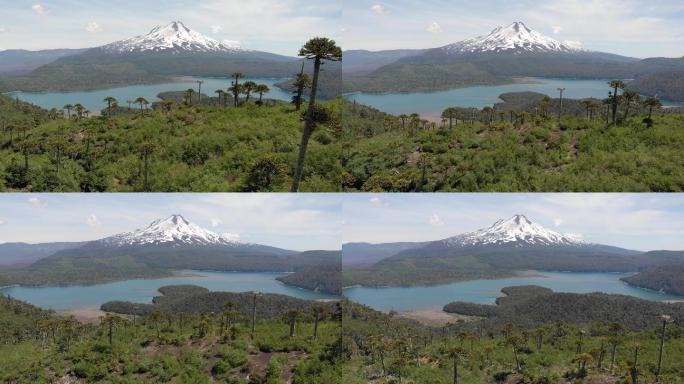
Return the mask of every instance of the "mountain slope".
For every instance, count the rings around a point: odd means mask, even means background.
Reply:
[[[155,27],[147,34],[86,50],[78,54],[63,57],[40,67],[23,76],[4,77],[0,78],[0,91],[65,91],[98,89],[135,84],[145,84],[171,81],[174,76],[227,76],[234,72],[241,72],[250,77],[288,77],[300,71],[301,62],[298,58],[257,51],[248,50],[225,44],[200,34],[192,30],[180,22],[173,22],[168,25]],[[307,62],[307,70],[311,66]]]
[[[637,59],[608,53],[585,50],[573,43],[564,43],[543,35],[518,21],[505,27],[497,27],[489,34],[426,50],[420,54],[403,57],[362,76],[351,76],[344,80],[344,92],[405,92],[432,91],[478,85],[489,85],[515,82],[517,77],[561,77],[584,78],[632,78],[668,70],[684,69],[684,62],[680,63],[678,59]],[[354,65],[363,66],[362,62]]]
[[[82,246],[84,242],[66,242],[46,243],[32,244],[15,242],[0,244],[0,267],[16,267],[29,265],[38,260],[49,256],[61,250],[76,248]]]
[[[86,243],[79,247],[60,251],[38,261],[28,267],[0,273],[0,280],[7,284],[36,285],[57,285],[88,284],[134,278],[158,277],[171,275],[174,270],[191,269],[234,271],[273,272],[290,272],[331,263],[331,253],[326,251],[298,252],[264,245],[239,242],[232,238],[215,234],[191,223],[178,214],[163,220],[157,220],[146,228]]]
[[[33,51],[23,50],[10,50],[0,51],[0,74],[12,74],[16,75],[28,73],[37,68],[50,63],[62,57],[73,55],[77,55],[87,50],[85,49],[54,49],[50,50]]]
[[[654,266],[675,265],[684,262],[684,251],[664,251],[640,252],[606,245],[583,242],[572,236],[562,235],[538,225],[520,214],[505,220],[500,220],[489,227],[449,238],[425,243],[413,247],[399,242],[404,249],[393,254],[385,253],[383,258],[366,268],[348,269],[344,271],[344,286],[355,285],[427,285],[482,278],[495,278],[515,275],[522,270],[559,270],[581,272],[632,272]],[[381,249],[391,248],[393,244],[383,244]]]

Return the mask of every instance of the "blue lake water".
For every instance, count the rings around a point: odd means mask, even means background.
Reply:
[[[586,293],[595,292],[628,295],[650,300],[684,300],[684,297],[662,294],[656,291],[643,289],[629,285],[619,280],[621,277],[630,276],[630,273],[584,273],[562,272],[540,272],[530,276],[509,278],[493,280],[473,280],[435,286],[373,288],[363,287],[355,287],[344,289],[343,295],[351,300],[384,311],[394,310],[401,311],[441,308],[446,304],[453,301],[463,301],[484,304],[493,304],[496,298],[502,296],[501,289],[508,286],[535,285],[546,287],[558,292]]]
[[[148,85],[138,85],[92,91],[76,92],[13,92],[8,95],[47,109],[54,108],[60,109],[66,104],[81,104],[93,113],[97,113],[107,106],[103,99],[108,96],[115,97],[121,106],[127,106],[127,100],[134,100],[140,96],[144,97],[150,102],[158,100],[156,96],[161,92],[176,91],[184,91],[190,88],[197,90],[196,80],[203,80],[202,93],[209,96],[216,97],[215,91],[219,89],[227,90],[232,80],[228,78],[200,77],[182,77],[176,82]],[[281,78],[245,78],[240,80],[242,82],[250,80],[260,84],[266,84],[271,90],[263,96],[267,98],[290,101],[291,94],[276,87],[275,84],[285,80]]]
[[[404,114],[416,113],[432,119],[439,118],[442,111],[448,107],[475,107],[480,108],[493,105],[501,100],[497,98],[502,93],[529,91],[541,93],[557,98],[559,93],[557,87],[565,88],[564,97],[577,99],[593,97],[601,99],[606,98],[610,89],[606,80],[557,79],[543,78],[526,78],[527,83],[492,86],[480,86],[433,92],[372,94],[360,93],[350,94],[346,96],[349,100],[355,100],[359,103],[372,106],[382,111],[394,114]],[[682,106],[684,103],[662,101],[664,105],[677,106]]]
[[[156,279],[139,279],[84,286],[52,287],[13,287],[1,288],[0,292],[41,307],[61,311],[81,308],[98,307],[105,302],[113,300],[120,300],[143,303],[151,303],[152,297],[160,295],[157,288],[168,285],[190,284],[204,287],[212,291],[221,291],[238,292],[253,291],[282,294],[304,299],[336,299],[336,296],[325,294],[286,285],[274,279],[285,273],[208,272],[204,271],[184,271],[181,275],[172,277]]]

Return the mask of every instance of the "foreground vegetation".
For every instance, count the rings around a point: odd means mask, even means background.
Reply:
[[[0,95],[2,135],[0,142],[0,190],[12,191],[284,191],[290,187],[297,160],[298,144],[301,134],[301,113],[285,102],[263,107],[251,101],[237,108],[231,106],[178,103],[165,104],[164,108],[146,109],[141,101],[140,110],[121,108],[112,116],[95,117],[73,115],[64,119],[58,111],[45,111]],[[340,185],[339,145],[335,143],[335,136],[340,132],[339,119],[332,119],[324,124],[317,124],[309,146],[300,189],[304,191],[337,191]],[[321,104],[332,117],[339,109],[339,100]]]
[[[504,103],[482,109],[453,107],[444,111],[440,122],[430,121],[416,114],[393,116],[365,106],[346,102],[343,108],[344,136],[342,151],[343,183],[346,191],[595,191],[680,191],[684,189],[684,168],[680,160],[684,147],[684,114],[659,112],[659,100],[652,98],[640,102],[637,94],[627,91],[606,100],[564,100],[562,118],[558,118],[559,102],[539,94],[523,95],[513,103]]]
[[[509,384],[590,383],[655,383],[657,375],[660,383],[684,383],[684,363],[681,358],[684,351],[684,328],[665,317],[652,319],[650,327],[641,330],[631,329],[618,322],[590,322],[580,324],[561,321],[548,323],[537,327],[525,328],[513,323],[502,323],[484,326],[477,318],[453,323],[440,328],[431,327],[390,314],[384,314],[354,303],[345,303],[343,318],[343,339],[346,349],[353,351],[351,359],[343,368],[345,383],[410,383],[459,384],[505,383]],[[662,335],[664,343],[661,365],[658,361]]]
[[[243,316],[237,303],[230,301],[222,303],[222,310],[216,313],[195,313],[154,311],[143,317],[108,314],[97,324],[83,324],[71,316],[59,316],[13,299],[0,296],[0,367],[0,380],[4,383],[52,383],[57,382],[104,383],[287,383],[341,383],[339,340],[340,332],[340,312],[328,311],[326,307],[313,305],[305,312],[298,309],[285,309],[273,316],[252,318]],[[257,307],[265,305],[257,299]]]

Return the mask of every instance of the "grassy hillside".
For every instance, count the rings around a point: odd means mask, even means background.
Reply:
[[[677,295],[684,295],[684,265],[676,265],[672,266],[651,268],[632,276],[621,279],[630,284],[641,287],[665,292]]]
[[[458,323],[442,328],[432,328],[388,314],[381,313],[355,303],[345,303],[343,318],[344,347],[355,352],[343,368],[345,383],[355,384],[368,383],[392,383],[481,384],[485,383],[530,384],[551,383],[555,384],[626,383],[654,383],[657,367],[660,336],[657,318],[654,326],[643,330],[632,330],[619,323],[598,322],[582,326],[559,322],[551,322],[535,328],[525,328],[513,323],[500,323],[484,326],[476,320],[469,323]],[[660,377],[662,383],[684,383],[684,363],[680,357],[684,352],[684,328],[679,324],[669,324],[666,329],[665,344]],[[634,353],[637,348],[638,358],[635,365]],[[454,380],[455,370],[458,382]]]
[[[158,109],[145,111],[144,116],[133,110],[109,118],[101,117],[81,118],[63,119],[54,111],[50,119],[47,112],[20,102],[18,106],[5,96],[0,95],[0,109],[9,110],[13,128],[3,130],[0,140],[0,191],[145,191],[145,159],[148,164],[148,191],[288,191],[294,171],[302,127],[300,114],[290,105],[282,103],[271,106],[259,106],[252,103],[236,108],[213,105],[192,105],[174,104],[169,112]],[[310,142],[301,191],[337,191],[340,187],[339,146],[334,138],[339,132],[339,100],[322,104],[329,112],[329,123],[319,125]]]
[[[628,117],[618,126],[605,124],[604,107],[595,109],[592,120],[582,116],[564,116],[560,125],[547,108],[540,105],[536,113],[495,109],[493,113],[470,109],[457,109],[450,126],[448,119],[435,124],[418,116],[400,118],[357,104],[345,103],[343,115],[345,128],[342,153],[342,165],[344,169],[344,187],[346,191],[490,191],[506,192],[521,191],[680,191],[684,189],[684,166],[680,160],[684,147],[684,114],[655,114],[653,127],[649,128],[642,122],[647,112],[642,108],[630,108]],[[620,107],[619,114],[621,121],[626,111]]]
[[[215,314],[196,314],[156,311],[145,317],[126,317],[108,315],[98,324],[82,324],[72,317],[56,316],[19,302],[0,297],[0,324],[9,324],[17,333],[5,332],[7,328],[0,328],[0,381],[6,383],[43,383],[62,382],[95,383],[259,383],[332,384],[341,383],[339,368],[341,356],[338,346],[340,331],[340,315],[328,312],[318,316],[317,332],[314,338],[314,313],[285,308],[270,317],[257,317],[253,334],[251,318],[240,315],[239,307],[230,307]],[[294,317],[294,332],[289,334]],[[267,305],[258,301],[256,305]]]

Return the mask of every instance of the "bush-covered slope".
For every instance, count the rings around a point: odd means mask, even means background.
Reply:
[[[594,118],[564,116],[560,125],[548,110],[538,109],[537,113],[500,111],[489,112],[461,110],[449,124],[448,119],[440,123],[430,122],[418,116],[392,116],[361,105],[346,103],[344,107],[345,135],[342,148],[343,183],[346,191],[402,191],[487,191],[491,192],[534,191],[621,191],[680,191],[684,189],[684,166],[680,160],[684,147],[684,114],[654,114],[654,126],[649,128],[642,122],[647,112],[643,109],[629,109],[630,116],[617,126],[607,125],[601,112],[606,108],[594,109]],[[625,112],[621,107],[619,114],[621,119]]]
[[[161,110],[148,111],[142,116],[135,110],[108,118],[100,117],[63,119],[55,112],[51,119],[47,118],[48,112],[20,103],[18,112],[8,97],[0,95],[0,108],[14,110],[11,115],[18,121],[11,130],[5,129],[0,140],[0,190],[21,191],[145,191],[145,169],[148,170],[148,191],[289,191],[296,160],[302,127],[301,114],[288,104],[261,107],[252,103],[236,108],[212,105],[190,106],[175,104],[169,113]],[[324,103],[330,117],[329,124],[319,124],[309,144],[301,191],[337,191],[341,186],[339,158],[339,146],[335,137],[340,131],[339,101]],[[23,115],[39,120],[37,124],[29,122]]]
[[[240,307],[225,307],[226,301],[216,305],[217,312],[200,314],[163,311],[155,311],[145,317],[106,314],[98,324],[82,324],[72,317],[53,315],[29,305],[0,298],[0,382],[18,384],[66,382],[75,383],[228,383],[241,384],[254,383],[341,384],[342,350],[338,347],[341,328],[339,311],[335,308],[327,312],[301,311],[294,307],[275,311],[269,308],[271,301],[257,301],[257,306],[263,308],[259,314],[270,312],[283,314],[281,316],[257,317],[253,324],[250,316],[242,316]],[[318,322],[314,321],[314,313],[318,313]]]

